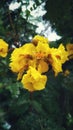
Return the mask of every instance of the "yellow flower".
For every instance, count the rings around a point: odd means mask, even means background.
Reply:
[[[57,48],[52,48],[51,51],[54,56],[59,60],[62,62],[60,63],[66,63],[64,62],[68,60],[68,53],[65,49],[65,48],[61,43],[60,46]]]
[[[65,70],[64,75],[64,76],[68,76],[70,73],[70,71],[69,70]]]
[[[26,90],[27,88],[27,90],[32,92],[33,91],[41,90],[44,89],[47,81],[47,77],[43,75],[42,75],[34,68],[30,66],[27,72],[27,74],[24,74],[21,82],[22,82],[23,85]]]
[[[32,43],[36,46],[39,42],[45,43],[43,44],[47,43],[48,45],[48,39],[43,36],[37,35],[32,39]]]
[[[7,55],[8,49],[8,45],[4,40],[0,39],[0,56],[2,57],[6,57]]]
[[[33,57],[33,55],[35,51],[35,46],[34,45],[30,43],[31,44],[27,43],[29,44],[26,44],[19,48],[16,48],[11,55],[11,62],[9,66],[10,66],[12,71],[18,73],[19,72],[23,72],[23,71],[28,69],[29,63],[30,61]]]
[[[57,48],[51,48],[51,53],[47,56],[49,56],[48,59],[51,65],[53,70],[54,70],[56,76],[59,72],[62,72],[62,64],[66,62],[68,59],[68,52],[67,52],[62,44],[59,44],[61,45]]]
[[[68,52],[69,59],[73,59],[73,44],[70,44],[70,43],[66,45],[66,48]]]

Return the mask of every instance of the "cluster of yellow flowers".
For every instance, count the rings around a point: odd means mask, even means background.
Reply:
[[[62,72],[62,64],[66,62],[68,59],[68,53],[65,49],[63,45],[61,43],[60,46],[57,48],[50,48],[48,41],[48,39],[42,36],[37,35],[33,38],[31,43],[27,43],[22,46],[18,48],[15,48],[11,55],[11,61],[10,65],[9,65],[12,71],[18,74],[17,80],[21,79],[21,81],[25,89],[27,89],[27,90],[32,92],[33,91],[40,90],[44,89],[47,81],[47,75],[46,77],[45,72],[49,71],[49,69],[50,65],[55,74],[55,76],[60,72]]]
[[[58,73],[63,71],[62,68],[62,64],[64,64],[68,59],[72,59],[73,57],[73,44],[67,44],[66,49],[65,51],[65,47],[62,45],[64,44],[60,44],[58,48],[50,48],[49,44],[48,39],[42,36],[37,35],[32,39],[31,43],[27,43],[22,46],[18,48],[15,48],[11,55],[11,59],[10,57],[11,62],[10,62],[9,66],[13,72],[18,73],[17,80],[21,80],[22,83],[25,89],[32,92],[37,90],[41,90],[45,88],[47,80],[47,75],[46,77],[45,72],[48,72],[51,66],[52,69],[57,77]],[[2,57],[6,57],[8,52],[8,45],[4,40],[0,39],[0,56]]]

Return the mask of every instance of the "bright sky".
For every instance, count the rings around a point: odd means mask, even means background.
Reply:
[[[48,21],[48,23],[44,23],[44,21],[42,22],[38,22],[36,18],[37,16],[38,18],[40,14],[41,16],[45,14],[46,13],[43,9],[42,7],[44,7],[44,3],[43,5],[39,7],[38,6],[36,10],[32,10],[31,15],[33,16],[29,18],[29,21],[38,26],[36,30],[37,34],[39,32],[40,35],[41,31],[44,33],[45,33],[45,38],[46,36],[49,40],[50,41],[55,41],[60,39],[61,37],[57,35],[55,31],[51,31],[51,27],[50,26]],[[14,2],[16,3],[11,3],[9,6],[9,10],[15,11],[14,10],[19,8],[21,4],[21,2],[17,3],[19,2]],[[32,0],[30,0],[30,4],[29,4],[28,8],[30,11],[31,6],[32,8],[34,3]],[[24,7],[26,6],[22,7],[22,9],[24,17],[26,16],[24,12],[25,12],[26,8]],[[45,31],[45,26],[47,28]],[[41,13],[38,13],[39,12]]]
[[[50,41],[55,41],[60,39],[61,37],[59,35],[58,36],[54,30],[52,33],[51,31],[48,35],[49,42]]]
[[[44,20],[43,22],[38,24],[38,28],[36,30],[37,34],[39,32],[40,34],[42,30],[42,34],[46,35],[44,36],[47,37],[49,41],[55,41],[60,39],[62,37],[58,35],[57,34],[55,31],[52,31],[51,27],[49,23],[50,22],[44,23]],[[48,29],[45,29],[46,28]]]

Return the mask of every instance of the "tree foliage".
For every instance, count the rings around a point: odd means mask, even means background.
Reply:
[[[29,42],[31,37],[35,35],[33,34],[36,34],[36,29],[38,26],[39,22],[43,21],[42,20],[42,16],[44,12],[45,14],[44,9],[44,8],[43,4],[41,7],[41,3],[42,5],[44,1],[41,2],[41,0],[33,1],[33,2],[29,0],[25,1],[27,0],[16,1],[16,2],[13,0],[9,1],[11,0],[6,1],[4,0],[3,1],[1,0],[0,3],[0,17],[1,15],[0,20],[0,37],[3,38],[11,44],[17,45],[18,44],[23,44],[23,43],[28,41]],[[35,18],[35,16],[40,9],[42,10],[42,15],[36,16]],[[13,10],[14,4],[14,3],[19,3],[20,5],[17,9],[16,6]],[[11,8],[10,10],[10,6],[12,4]]]
[[[73,1],[71,0],[63,0],[65,1],[61,0],[55,0],[57,1],[51,0],[47,0],[46,5],[46,7],[45,7],[47,11],[47,15],[46,13],[45,18],[49,20],[53,29],[55,29],[57,33],[61,36],[62,36],[62,37],[64,40],[68,39],[68,41],[72,41],[73,40],[72,36],[73,38],[73,12],[72,14],[73,10]]]

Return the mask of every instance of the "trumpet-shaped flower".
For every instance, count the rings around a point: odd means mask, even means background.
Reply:
[[[8,49],[8,45],[4,40],[0,39],[0,56],[2,57],[6,57],[7,55]]]
[[[53,70],[54,70],[56,76],[59,72],[62,72],[62,64],[66,62],[68,59],[68,52],[67,52],[62,44],[60,44],[60,45],[57,50],[57,48],[51,48],[51,54],[49,56],[49,61],[51,65]]]
[[[68,52],[66,51],[64,46],[62,45],[64,44],[60,44],[59,48],[58,49],[58,54],[60,57],[61,62],[62,64],[66,62],[68,59]],[[56,57],[58,58],[57,55]]]
[[[23,70],[27,70],[29,64],[30,58],[31,60],[34,52],[35,52],[34,49],[35,51],[35,46],[32,44],[27,44],[19,48],[16,48],[11,55],[11,61],[10,66],[12,71],[15,72],[19,72]]]
[[[30,64],[30,61],[33,57],[33,55],[35,51],[35,46],[34,45],[30,43],[31,44],[26,44],[19,48],[16,48],[11,55],[11,62],[9,66],[10,66],[12,71],[18,73],[18,78],[16,79],[20,79],[24,71],[27,70]]]
[[[21,82],[22,82],[23,85],[26,90],[27,88],[27,90],[32,92],[33,91],[40,90],[44,89],[47,81],[47,77],[43,75],[42,75],[34,68],[30,66],[27,72],[27,74],[24,74],[24,75]]]

